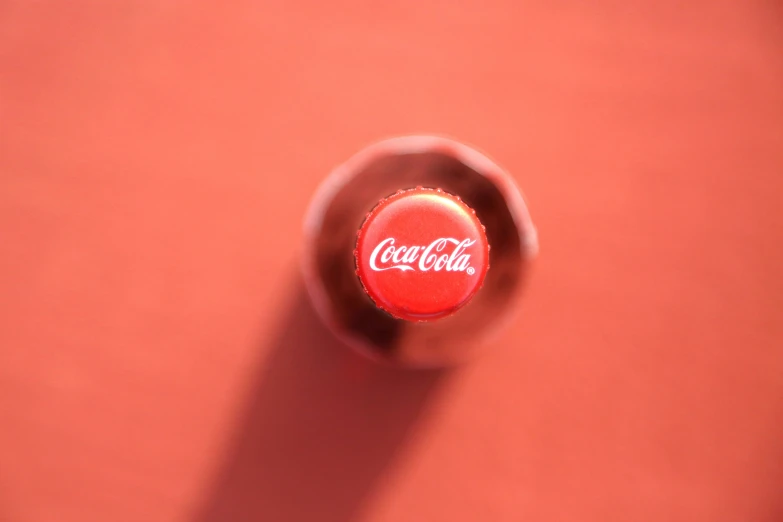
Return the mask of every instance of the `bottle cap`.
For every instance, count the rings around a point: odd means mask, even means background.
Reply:
[[[357,274],[365,291],[377,306],[397,318],[412,321],[430,321],[451,315],[467,304],[480,289],[489,267],[489,246],[484,227],[473,210],[457,197],[438,189],[418,187],[410,190],[400,191],[384,199],[369,213],[359,231],[355,253]]]

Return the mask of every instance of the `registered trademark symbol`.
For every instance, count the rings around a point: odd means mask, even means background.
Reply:
[[[475,269],[472,267],[468,267],[467,270],[466,269],[468,275],[474,275],[475,273]]]

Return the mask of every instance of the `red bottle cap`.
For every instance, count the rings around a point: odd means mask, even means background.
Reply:
[[[412,321],[429,321],[450,315],[468,303],[481,287],[489,266],[489,246],[484,228],[472,209],[455,196],[438,189],[418,188],[399,192],[381,201],[369,214],[359,230],[355,254],[358,276],[366,292],[377,306],[397,318]]]

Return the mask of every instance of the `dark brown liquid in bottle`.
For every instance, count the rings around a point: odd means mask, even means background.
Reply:
[[[527,272],[529,261],[535,251],[535,232],[521,216],[529,219],[520,196],[515,202],[516,190],[502,171],[491,173],[476,171],[446,149],[437,149],[407,151],[403,148],[398,150],[386,150],[374,155],[358,169],[349,173],[323,203],[318,220],[308,226],[305,241],[310,242],[305,263],[313,286],[318,287],[316,305],[336,333],[375,359],[415,366],[440,366],[467,359],[476,352],[482,338],[500,324],[511,306]],[[363,290],[356,276],[353,254],[357,233],[367,213],[382,199],[399,190],[418,186],[438,188],[459,196],[474,210],[485,227],[490,247],[490,266],[483,287],[468,305],[453,315],[433,322],[417,323],[396,319],[376,307]]]

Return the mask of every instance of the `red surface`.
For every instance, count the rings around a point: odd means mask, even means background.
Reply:
[[[482,226],[474,211],[456,197],[438,190],[422,188],[406,190],[386,198],[374,208],[360,229],[356,247],[357,274],[365,290],[377,305],[397,318],[409,320],[433,320],[450,315],[466,305],[481,287],[489,265],[489,245]]]
[[[783,517],[783,247],[783,25],[780,4],[772,1],[638,2],[308,2],[186,3],[129,0],[114,2],[0,2],[0,518],[3,522],[272,521],[588,521],[779,522]],[[475,144],[508,169],[523,189],[543,241],[519,315],[480,362],[447,374],[405,373],[368,365],[329,339],[302,298],[296,269],[302,215],[317,185],[332,168],[371,140],[412,132],[438,132]]]

